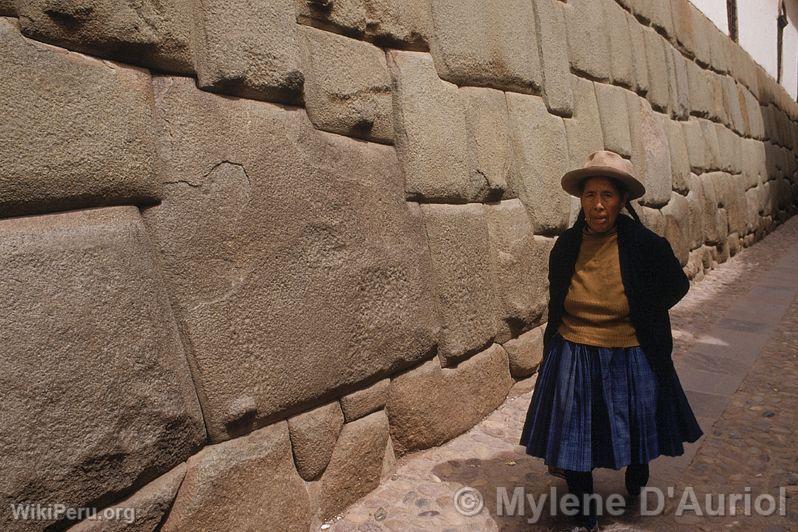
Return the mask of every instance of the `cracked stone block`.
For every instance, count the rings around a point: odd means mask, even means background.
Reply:
[[[609,40],[610,69],[612,82],[627,88],[634,88],[635,72],[635,64],[633,47],[626,12],[613,0],[602,0],[605,20],[607,25],[607,32]]]
[[[395,47],[400,46],[407,49],[428,49],[432,27],[432,18],[429,0],[364,0],[367,14],[366,32],[370,39],[374,40],[377,44]]]
[[[303,24],[315,24],[323,26],[332,26],[345,34],[360,36],[365,33],[368,17],[364,0],[294,0],[297,21]]]
[[[447,366],[454,364],[460,359],[482,350],[494,339],[498,329],[498,303],[492,285],[488,228],[483,204],[471,203],[463,205],[437,204],[421,204],[428,244],[432,258],[433,269],[432,278],[442,317],[442,326],[438,348],[438,354],[441,364]]]
[[[211,440],[224,440],[260,427],[287,411],[301,408],[378,375],[386,375],[432,356],[440,327],[429,284],[430,260],[420,216],[405,200],[401,175],[394,148],[315,130],[303,110],[257,101],[226,98],[198,90],[191,79],[163,77],[155,80],[162,157],[161,178],[165,184],[164,202],[143,212],[145,221],[154,237],[173,300],[186,332]]]
[[[4,259],[0,268],[0,289],[4,295],[4,310],[0,318],[0,363],[4,369],[0,375],[0,439],[3,443],[0,483],[0,522],[7,528],[15,528],[10,505],[32,500],[43,506],[62,503],[68,507],[103,506],[122,493],[131,492],[183,462],[206,441],[202,415],[178,331],[152,249],[152,245],[137,208],[126,206],[0,220],[0,251]],[[50,526],[63,529],[67,522],[33,521],[27,528]]]
[[[570,211],[569,195],[562,190],[560,180],[568,168],[568,140],[562,118],[547,113],[545,105],[539,97],[507,93],[507,99],[510,122],[510,132],[513,154],[513,162],[510,175],[510,186],[527,210],[534,234],[553,235],[558,234],[567,228]],[[584,81],[592,87],[592,82]],[[592,102],[595,106],[595,95]]]
[[[639,199],[640,203],[650,207],[658,207],[666,204],[670,199],[672,188],[672,172],[669,146],[666,132],[661,121],[652,109],[647,100],[639,97],[632,93],[627,93],[627,99],[632,147],[631,161],[634,167],[636,174],[646,188],[646,194]]]
[[[645,44],[646,59],[648,70],[649,89],[646,96],[654,109],[664,112],[668,109],[670,95],[669,86],[669,80],[666,51],[666,41],[653,30],[649,28],[643,28],[643,32]]]
[[[311,510],[308,492],[302,479],[294,468],[287,422],[281,421],[234,440],[206,447],[188,460],[186,475],[168,518],[163,527],[163,531],[196,530],[266,530],[307,531],[311,521]]]
[[[687,72],[686,62],[681,53],[668,44],[665,45],[667,57],[668,75],[669,105],[670,112],[672,116],[681,120],[687,119],[690,114],[691,107],[690,100],[689,84]]]
[[[392,80],[387,65],[384,52],[371,44],[309,27],[302,27],[300,31],[305,75],[305,101],[308,117],[318,129],[392,144],[394,132],[393,123]]]
[[[456,86],[438,78],[431,56],[425,53],[397,51],[391,50],[388,54],[388,64],[394,80],[394,95],[393,99],[396,149],[402,167],[407,196],[439,201],[477,201],[489,196],[490,186],[485,178],[471,173],[470,169],[468,129],[466,115],[467,102]]]
[[[711,166],[708,157],[708,150],[702,128],[699,120],[691,117],[688,121],[680,122],[684,135],[688,152],[691,169],[699,173],[708,170]]]
[[[308,482],[319,478],[327,466],[332,455],[337,438],[344,424],[344,416],[340,404],[336,401],[302,413],[288,419],[288,426],[296,469],[300,476]]]
[[[115,0],[68,0],[56,2],[49,0],[15,0],[23,34],[30,38],[80,52],[180,74],[192,74],[194,70],[191,46],[192,8],[189,0],[122,2]]]
[[[158,201],[162,190],[153,175],[156,143],[152,115],[153,98],[149,75],[146,71],[88,57],[24,39],[13,19],[0,19],[0,91],[0,112],[3,123],[0,133],[0,157],[4,161],[0,173],[0,213],[7,216],[119,204],[140,204]]]
[[[542,92],[549,112],[561,116],[571,116],[573,112],[573,98],[568,50],[566,21],[564,4],[558,0],[534,0],[536,28],[540,50],[543,83]]]
[[[87,519],[70,528],[70,532],[120,532],[134,530],[157,530],[164,521],[170,510],[187,471],[186,463],[182,463],[167,473],[157,478],[122,501],[108,508],[102,510],[102,514],[119,515],[120,519],[108,520],[97,520]]]
[[[412,451],[425,449],[439,445],[463,433],[475,425],[504,402],[513,383],[510,373],[508,355],[500,345],[494,343],[486,350],[462,362],[455,368],[443,368],[435,361],[429,361],[416,368],[392,378],[386,407],[394,449],[399,457]]]
[[[389,383],[389,379],[384,379],[368,387],[354,392],[340,398],[340,404],[346,421],[350,422],[365,416],[383,408],[386,400]]]
[[[459,89],[466,107],[466,115],[471,181],[485,180],[487,188],[485,200],[495,200],[502,197],[508,189],[507,179],[511,160],[507,104],[504,92],[494,89],[479,87],[464,87]]]
[[[589,154],[595,151],[604,149],[603,134],[599,109],[593,82],[574,76],[572,76],[573,90],[575,98],[574,114],[573,118],[564,120],[568,140],[567,144],[570,155],[569,169],[581,167]]]
[[[664,128],[666,132],[670,154],[672,178],[672,189],[686,194],[689,188],[688,184],[688,180],[691,170],[688,148],[685,138],[684,131],[680,122],[668,118],[667,116],[659,115]]]
[[[713,98],[707,72],[691,60],[686,60],[687,71],[688,87],[690,98],[691,114],[697,116],[704,117],[708,117],[712,111],[713,102]]]
[[[626,100],[628,94],[633,94],[623,88],[599,83],[594,84],[601,122],[605,149],[615,152],[626,157],[631,157],[631,143],[628,112]]]
[[[430,48],[440,77],[458,85],[476,85],[527,93],[538,91],[542,84],[542,78],[532,2],[525,0],[505,0],[500,4],[475,0],[430,0],[434,30]]]
[[[716,199],[719,206],[725,209],[728,226],[728,233],[736,232],[741,233],[745,231],[746,224],[747,206],[745,198],[745,188],[742,176],[729,174],[725,172],[712,172],[705,175],[705,179],[710,179],[715,192]]]
[[[645,95],[650,88],[649,79],[647,57],[645,45],[646,40],[644,27],[639,24],[631,14],[627,13],[625,15],[631,40],[631,49],[633,61],[634,73],[634,88],[637,93]]]
[[[542,361],[543,355],[543,333],[545,328],[545,324],[525,332],[519,336],[506,342],[502,345],[508,355],[511,376],[515,379],[519,379],[528,377],[534,374]]]
[[[203,0],[194,14],[196,37],[194,41],[194,52],[198,86],[206,90],[250,98],[293,104],[300,103],[304,80],[301,68],[301,53],[294,5],[291,1],[275,0],[262,0],[258,2],[247,0]]]
[[[495,339],[496,343],[502,343],[539,324],[544,318],[548,303],[548,257],[555,239],[534,235],[527,212],[523,204],[517,198],[484,206],[487,223],[493,284],[498,301],[497,310],[497,320],[501,326]]]
[[[605,81],[610,79],[611,68],[610,43],[605,22],[604,5],[603,0],[570,0],[565,7],[567,25],[568,29],[567,33],[571,68],[579,73],[585,74],[595,79]]]

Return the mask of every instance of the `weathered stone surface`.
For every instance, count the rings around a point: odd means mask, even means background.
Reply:
[[[513,378],[518,379],[524,378],[532,375],[541,363],[543,354],[543,333],[545,325],[542,325],[524,333],[518,337],[510,340],[502,344],[508,355],[510,368],[510,372]]]
[[[505,195],[508,187],[507,178],[510,170],[511,160],[507,104],[505,94],[500,90],[478,87],[462,87],[460,91],[466,106],[466,118],[470,164],[469,170],[472,182],[485,181],[487,188],[485,200],[495,200]]]
[[[718,140],[720,168],[725,171],[732,173],[740,173],[741,169],[741,163],[740,156],[741,152],[740,143],[740,138],[730,129],[720,124],[714,123]]]
[[[78,51],[171,72],[189,74],[193,72],[193,60],[190,47],[192,22],[190,2],[186,0],[173,0],[161,2],[147,0],[133,4],[111,0],[91,0],[79,2],[53,2],[46,0],[15,0],[23,33],[30,38]]]
[[[410,371],[392,379],[386,409],[390,423],[391,436],[395,451],[401,456],[411,451],[424,449],[441,444],[468,430],[496,408],[504,401],[513,383],[509,370],[509,363],[506,351],[499,344],[493,344],[490,348],[464,361],[455,368],[443,368],[435,361],[430,361]]]
[[[721,159],[721,155],[718,137],[718,128],[722,128],[723,126],[705,119],[699,119],[698,122],[701,128],[705,142],[705,146],[707,151],[707,167],[710,169],[717,169],[722,168],[723,162]]]
[[[688,82],[686,62],[681,53],[668,44],[665,45],[668,74],[669,109],[672,116],[681,120],[687,119],[690,113],[691,106],[690,103],[689,82]],[[667,4],[667,1],[662,3]]]
[[[138,530],[143,531],[157,530],[170,510],[187,471],[186,463],[182,463],[167,473],[151,482],[126,499],[110,507],[98,512],[99,516],[106,515],[121,516],[117,519],[87,519],[70,528],[70,532],[108,531],[109,532]]]
[[[730,41],[730,69],[733,76],[751,91],[754,93],[758,93],[758,79],[756,69],[756,64],[746,50],[737,43]]]
[[[430,47],[440,77],[456,84],[486,86],[527,93],[539,90],[542,84],[542,77],[535,32],[534,12],[532,2],[525,0],[505,0],[501,5],[477,0],[431,0],[431,4],[434,32]]]
[[[688,180],[691,169],[689,154],[683,128],[680,122],[668,119],[668,117],[663,115],[658,115],[666,132],[671,162],[672,189],[685,194],[689,191]]]
[[[0,459],[0,522],[11,528],[11,505],[34,501],[42,505],[63,504],[69,507],[100,506],[170,470],[194,453],[205,440],[202,416],[179,337],[145,229],[136,207],[116,207],[42,216],[13,218],[0,221],[0,252],[4,258],[0,271],[0,290],[4,295],[4,310],[0,318],[0,363],[4,369],[0,375],[0,439],[3,449]],[[29,526],[38,529],[51,523],[31,521]]]
[[[638,199],[632,201],[633,206],[638,214],[642,223],[645,226],[660,236],[665,236],[666,225],[666,221],[660,209],[648,207],[639,203]]]
[[[713,104],[713,98],[707,72],[694,62],[690,60],[686,61],[691,114],[702,117],[708,117],[711,112]]]
[[[638,200],[643,204],[654,207],[664,205],[669,201],[672,188],[672,177],[670,154],[667,136],[660,119],[656,117],[647,100],[640,98],[633,94],[629,93],[627,99],[629,114],[630,131],[632,140],[632,155],[631,160],[638,177],[646,188],[646,194]]]
[[[385,453],[383,458],[383,462],[381,475],[381,479],[385,480],[391,477],[395,473],[397,462],[391,438],[390,435],[387,439]]]
[[[663,38],[650,28],[643,28],[643,32],[645,44],[646,60],[648,71],[649,89],[646,95],[652,107],[657,110],[665,112],[668,108],[669,100],[669,81],[666,51],[666,43]]]
[[[704,205],[703,191],[700,180],[696,174],[690,174],[689,179],[689,192],[686,197],[688,204],[687,234],[690,250],[701,247],[704,242],[704,215],[703,211]]]
[[[311,121],[318,129],[389,143],[393,141],[392,79],[388,71],[384,52],[371,44],[309,27],[301,27],[305,84],[305,102],[308,115]]]
[[[367,20],[366,6],[363,0],[337,0],[333,1],[323,0],[294,0],[297,20],[304,24],[315,24],[323,26],[333,26],[343,33],[358,36],[365,32]]]
[[[573,98],[567,40],[567,28],[564,10],[564,4],[558,0],[534,0],[536,28],[539,48],[543,82],[542,93],[547,106],[550,112],[562,116],[571,116],[573,112]]]
[[[582,73],[599,80],[609,80],[611,71],[610,50],[610,43],[605,22],[604,7],[604,0],[570,0],[565,7],[567,25],[568,29],[567,33],[571,68],[577,72]]]
[[[0,0],[0,16],[16,17],[17,15],[16,0]]]
[[[610,68],[611,78],[614,84],[634,89],[635,72],[634,70],[635,64],[633,56],[632,42],[627,19],[627,13],[613,0],[600,0],[603,4],[606,29],[609,40]]]
[[[379,485],[382,474],[384,458],[389,435],[389,423],[385,412],[381,410],[358,420],[345,424],[336,444],[330,463],[320,481],[319,518],[326,519],[332,517]]]
[[[737,89],[737,84],[734,79],[729,76],[725,76],[722,80],[724,105],[728,119],[728,123],[730,127],[740,134],[745,134],[745,126],[743,114],[741,109],[739,95]]]
[[[728,227],[728,232],[736,232],[741,233],[745,231],[746,223],[747,206],[745,196],[744,177],[737,175],[733,175],[723,172],[714,172],[706,174],[706,179],[711,179],[718,204],[721,207],[725,210]]]
[[[378,44],[396,47],[400,46],[407,49],[428,49],[432,25],[430,6],[428,0],[364,0],[367,15],[366,28],[367,36]]]
[[[729,40],[728,36],[717,28],[714,24],[710,22],[707,35],[709,43],[711,61],[710,65],[714,70],[723,74],[727,73],[729,68]]]
[[[341,406],[335,401],[288,419],[288,427],[297,471],[304,480],[309,481],[319,478],[329,463],[337,438],[344,424],[344,417]]]
[[[526,209],[518,199],[485,205],[485,211],[489,235],[492,278],[497,299],[499,331],[494,341],[501,343],[540,323],[544,317],[548,302],[548,286],[547,275],[548,257],[555,239],[534,235]]]
[[[652,26],[658,29],[668,36],[674,36],[674,25],[671,10],[671,5],[669,0],[654,1],[648,0],[630,0],[632,10],[637,17],[650,22]]]
[[[712,104],[709,117],[711,119],[725,124],[729,121],[724,99],[723,80],[723,76],[710,71],[706,71],[712,97]]]
[[[749,188],[767,180],[767,167],[765,145],[760,141],[753,139],[741,139],[741,156],[742,172],[746,179],[746,188]]]
[[[565,127],[568,138],[567,143],[570,155],[570,162],[567,169],[582,167],[589,154],[595,151],[604,149],[604,145],[601,118],[593,82],[573,75],[573,88],[575,100],[574,114],[573,118],[564,120]],[[556,178],[559,185],[562,173]]]
[[[680,123],[683,130],[688,151],[691,169],[700,174],[711,166],[706,142],[701,125],[698,119],[691,118],[687,121]]]
[[[725,241],[728,231],[725,210],[720,208],[718,196],[715,189],[716,178],[712,177],[714,173],[707,173],[699,176],[701,187],[701,195],[703,198],[703,223],[705,240],[706,244],[715,245]]]
[[[674,34],[677,44],[691,56],[695,56],[695,40],[694,33],[693,14],[691,10],[691,3],[687,0],[670,0],[671,6],[671,19],[673,23],[674,30]]]
[[[473,201],[480,200],[489,195],[490,187],[483,177],[471,174],[469,164],[469,147],[466,117],[466,104],[460,91],[453,85],[438,78],[431,57],[427,54],[415,52],[389,51],[388,64],[394,79],[394,117],[396,132],[395,142],[405,181],[406,193],[411,196],[442,201]]]
[[[172,296],[190,342],[209,433],[217,442],[263,425],[282,412],[305,405],[340,388],[355,385],[378,374],[386,374],[430,356],[439,329],[429,282],[429,257],[420,218],[406,202],[394,149],[315,130],[303,111],[255,101],[224,98],[196,90],[191,79],[159,78],[155,81],[161,129],[162,178],[168,187],[162,205],[145,210],[144,219],[155,237]]]
[[[545,105],[539,97],[507,93],[507,100],[510,123],[510,131],[513,153],[513,161],[510,174],[510,187],[527,209],[534,233],[549,235],[557,234],[566,228],[570,209],[569,195],[561,189],[560,180],[563,174],[568,168],[568,142],[562,118],[547,113]],[[592,88],[591,82],[585,81]]]
[[[663,216],[665,221],[665,237],[669,242],[675,255],[679,260],[682,266],[686,266],[689,256],[690,247],[689,230],[689,204],[687,198],[672,190],[670,201],[661,210]]]
[[[287,422],[281,421],[231,441],[207,447],[188,460],[188,470],[163,530],[218,530],[223,529],[248,530],[265,529],[307,531],[310,523],[310,507],[308,494],[303,481],[294,468]]]
[[[497,303],[492,285],[487,222],[482,204],[473,203],[464,205],[428,204],[421,205],[433,267],[433,282],[440,305],[442,320],[438,353],[442,365],[450,365],[458,359],[484,349],[492,340],[497,332]]]
[[[386,401],[389,383],[389,379],[384,379],[368,387],[354,392],[340,398],[340,404],[345,420],[349,422],[356,420],[383,408]]]
[[[713,23],[697,8],[690,3],[689,8],[692,15],[693,39],[694,48],[692,49],[696,62],[703,67],[708,67],[711,63],[709,36],[709,31],[718,31]]]
[[[631,14],[627,13],[625,16],[629,30],[631,41],[631,49],[633,61],[635,83],[634,88],[639,94],[644,95],[648,92],[650,86],[649,82],[648,65],[645,45],[646,41],[644,27],[639,24]]]
[[[605,149],[613,151],[627,157],[631,156],[631,143],[628,112],[626,98],[632,93],[620,87],[599,83],[594,84],[600,116]]]
[[[296,103],[300,101],[304,78],[301,68],[301,54],[294,2],[281,0],[264,0],[257,2],[246,0],[204,0],[194,13],[195,25],[194,52],[198,86],[209,91],[226,93],[244,97],[289,103]]]
[[[750,128],[750,135],[754,138],[762,140],[765,136],[764,122],[763,120],[761,108],[753,93],[744,88],[743,90],[745,101],[745,113],[748,117]]]
[[[155,143],[152,125],[152,94],[149,74],[142,70],[104,62],[23,39],[13,19],[0,19],[0,114],[3,118],[0,130],[0,212],[5,216],[126,203],[152,202],[160,197],[160,188],[153,177]]]

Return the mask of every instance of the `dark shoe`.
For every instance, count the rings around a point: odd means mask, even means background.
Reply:
[[[642,488],[647,485],[649,478],[649,471],[648,464],[629,464],[626,469],[625,474],[625,485],[630,499],[634,500],[640,495]]]

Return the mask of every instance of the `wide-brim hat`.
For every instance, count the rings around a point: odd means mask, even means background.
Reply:
[[[608,177],[616,179],[625,187],[629,194],[629,201],[643,196],[646,191],[644,186],[634,175],[634,169],[632,163],[613,151],[601,150],[589,154],[583,168],[572,170],[563,175],[561,182],[562,188],[572,196],[580,197],[580,182],[590,177]]]

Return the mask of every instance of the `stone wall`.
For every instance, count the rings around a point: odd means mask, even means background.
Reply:
[[[499,5],[475,0],[164,0],[159,2],[0,0],[0,288],[5,296],[0,321],[0,519],[12,528],[64,528],[76,523],[65,517],[14,523],[10,504],[137,508],[135,529],[312,528],[368,492],[393,471],[396,456],[434,446],[464,432],[503,402],[514,381],[531,376],[539,363],[547,300],[547,256],[556,237],[574,221],[579,205],[559,188],[559,177],[595,149],[610,148],[632,159],[649,192],[635,204],[646,224],[668,238],[688,274],[694,280],[795,213],[798,196],[798,107],[768,75],[685,0],[506,0]],[[77,528],[108,528],[86,519]]]

